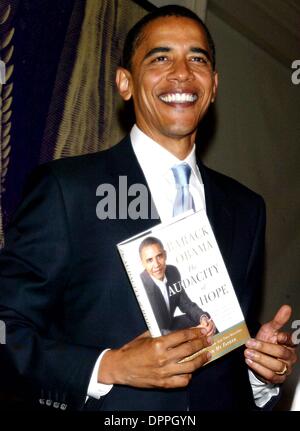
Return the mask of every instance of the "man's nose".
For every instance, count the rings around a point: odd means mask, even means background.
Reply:
[[[185,59],[181,59],[176,61],[173,65],[172,69],[169,74],[168,77],[169,80],[174,80],[183,81],[190,80],[193,76],[190,66],[187,60]]]
[[[159,259],[154,259],[154,267],[157,267],[155,268],[159,267],[160,263]]]

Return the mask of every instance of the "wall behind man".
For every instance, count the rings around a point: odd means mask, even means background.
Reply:
[[[208,9],[206,21],[214,37],[217,48],[217,66],[220,76],[219,92],[215,109],[217,124],[213,138],[204,156],[204,161],[210,166],[237,179],[265,197],[267,207],[266,266],[263,306],[261,313],[261,321],[272,319],[274,311],[283,303],[292,304],[294,311],[293,319],[300,319],[300,299],[299,290],[300,268],[298,262],[300,247],[300,226],[298,222],[300,213],[299,190],[300,181],[299,168],[299,148],[300,128],[299,117],[300,85],[296,86],[291,81],[292,70],[279,62]],[[285,409],[287,408],[296,384],[298,377],[296,372],[286,387]]]

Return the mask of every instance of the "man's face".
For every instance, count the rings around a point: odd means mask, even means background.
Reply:
[[[164,279],[166,267],[166,253],[159,244],[155,244],[144,247],[141,252],[141,259],[144,267],[149,274],[150,275],[157,279],[162,280]]]
[[[204,30],[194,21],[188,18],[171,16],[159,18],[149,23],[143,31],[142,39],[133,55],[131,72],[123,70],[124,78],[128,84],[127,89],[124,81],[123,86],[118,85],[121,94],[125,100],[133,98],[137,124],[141,130],[163,146],[166,139],[181,139],[187,136],[194,140],[197,126],[215,97],[217,85],[217,76],[212,67],[209,57],[209,47]]]

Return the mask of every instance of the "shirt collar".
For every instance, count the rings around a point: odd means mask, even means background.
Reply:
[[[167,279],[165,275],[163,280],[160,280],[156,278],[149,274],[152,280],[157,286],[161,287],[165,287],[167,282]]]
[[[163,176],[165,173],[170,171],[171,167],[184,161],[189,164],[193,172],[202,185],[202,178],[196,162],[195,143],[192,149],[188,156],[183,160],[179,159],[139,129],[135,123],[130,133],[131,140],[133,149],[140,164],[143,171],[153,170],[153,166],[155,166],[155,172],[161,172]]]

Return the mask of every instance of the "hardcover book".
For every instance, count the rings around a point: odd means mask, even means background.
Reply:
[[[210,362],[244,344],[250,337],[239,303],[213,232],[205,211],[201,210],[195,213],[189,212],[172,219],[170,223],[162,223],[151,229],[134,236],[118,244],[118,249],[147,325],[152,336],[157,337],[179,329],[190,327],[206,327],[213,337],[213,344],[192,357],[206,350],[210,351],[212,355]]]

